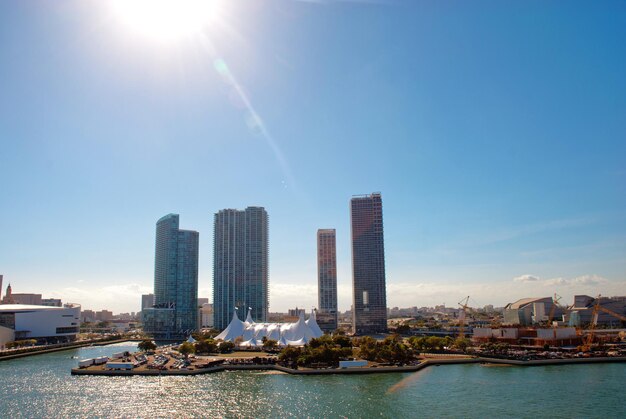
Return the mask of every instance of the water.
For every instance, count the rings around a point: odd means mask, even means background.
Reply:
[[[0,362],[0,418],[121,417],[338,417],[362,418],[377,417],[419,417],[500,418],[505,417],[626,418],[626,399],[624,395],[626,380],[626,364],[569,365],[524,368],[520,367],[487,367],[476,365],[453,365],[428,368],[416,374],[400,373],[353,376],[298,376],[269,374],[260,372],[228,372],[188,377],[114,377],[70,376],[70,369],[82,359],[135,349],[135,344],[118,344],[105,347],[91,347]],[[403,380],[402,385],[391,394],[388,390]]]

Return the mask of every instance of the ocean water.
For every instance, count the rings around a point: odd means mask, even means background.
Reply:
[[[416,373],[397,373],[368,375],[298,376],[260,372],[227,372],[187,377],[95,377],[70,375],[70,368],[77,366],[78,360],[136,348],[135,344],[118,344],[104,347],[90,347],[0,362],[0,418],[22,418],[109,417],[142,418],[229,417],[274,418],[288,417],[359,418],[381,417],[388,418],[502,418],[506,417],[525,418],[550,417],[557,418],[626,418],[626,363],[527,367],[487,367],[474,364],[431,367]]]

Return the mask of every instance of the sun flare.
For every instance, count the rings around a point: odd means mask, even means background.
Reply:
[[[194,35],[206,29],[216,17],[218,10],[218,0],[117,0],[113,2],[114,11],[118,18],[136,32],[141,35],[154,40],[170,42]]]

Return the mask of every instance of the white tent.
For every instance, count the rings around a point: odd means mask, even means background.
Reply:
[[[323,333],[317,324],[314,311],[306,322],[302,311],[297,322],[291,323],[258,323],[254,322],[249,311],[245,322],[240,321],[235,311],[231,321],[225,330],[215,338],[233,342],[239,338],[242,342],[239,346],[248,347],[261,347],[263,344],[263,338],[270,339],[277,341],[279,346],[302,346],[314,338],[321,337]]]
[[[242,336],[244,332],[245,327],[244,323],[239,319],[237,315],[237,311],[234,311],[232,320],[226,328],[220,334],[216,336],[216,340],[230,341],[234,341],[238,337]]]
[[[244,323],[246,323],[246,325],[251,325],[255,324],[255,323],[251,316],[251,308],[249,308],[246,319]]]
[[[315,335],[319,337],[319,336],[324,335],[322,331],[319,327],[316,321],[316,311],[317,310],[313,309],[310,316],[306,321],[307,326],[308,326]]]
[[[193,343],[191,344],[198,342],[190,335],[188,339],[187,340],[188,343]]]
[[[255,338],[253,338],[251,339],[240,343],[239,346],[244,347],[256,347],[260,346],[263,344],[259,345],[259,344]]]

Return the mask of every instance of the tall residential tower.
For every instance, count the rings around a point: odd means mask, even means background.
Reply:
[[[353,288],[353,333],[361,334],[385,332],[387,328],[386,288],[383,227],[382,199],[380,193],[373,193],[369,195],[354,196],[351,200],[351,226],[352,248]]]
[[[169,339],[177,339],[186,337],[197,329],[198,262],[199,232],[179,229],[179,216],[175,214],[169,214],[158,220],[156,227],[155,263],[154,286],[154,307],[143,309],[144,330],[156,338]]]
[[[240,317],[244,317],[248,307],[252,309],[251,314],[253,319],[258,322],[266,322],[267,318],[269,302],[268,285],[268,215],[263,207],[248,207],[243,211],[232,209],[221,210],[214,215],[214,265],[213,269],[214,317],[214,324],[217,329],[224,329],[230,321],[235,308],[240,309]]]
[[[337,278],[336,255],[336,233],[335,229],[318,229],[317,234],[318,288],[318,310],[317,321],[321,329],[325,331],[334,331],[337,327]]]

